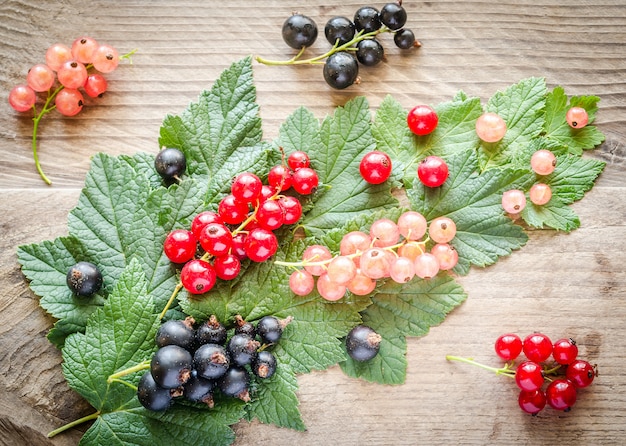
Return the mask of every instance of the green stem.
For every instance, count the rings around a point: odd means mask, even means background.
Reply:
[[[453,361],[451,360],[462,362],[476,366],[495,373],[497,375],[502,375],[507,376],[511,378],[515,378],[515,371],[510,368],[510,364],[505,364],[502,368],[497,368],[485,365],[477,362],[472,359],[455,356],[451,355],[447,355],[445,360]]]
[[[81,418],[67,424],[48,433],[46,437],[51,438],[58,434],[70,429],[85,422],[97,419],[100,415],[99,411]]]
[[[182,282],[179,281],[168,301],[159,316],[159,320],[162,320],[165,316],[166,312],[169,310],[181,289],[183,288]]]
[[[336,52],[345,51],[354,51],[354,45],[363,40],[374,37],[382,33],[391,32],[389,28],[383,26],[379,29],[368,33],[363,33],[363,31],[359,31],[352,40],[341,45],[335,44],[330,50],[323,54],[309,59],[300,59],[306,47],[303,47],[296,56],[288,60],[280,61],[266,59],[260,56],[255,57],[257,62],[267,65],[277,66],[278,65],[290,65],[313,64],[322,64],[322,61]]]
[[[150,368],[150,360],[146,360],[141,362],[136,365],[120,371],[115,373],[111,375],[107,378],[107,383],[110,384],[113,382],[117,381],[121,378],[130,374],[138,372]]]

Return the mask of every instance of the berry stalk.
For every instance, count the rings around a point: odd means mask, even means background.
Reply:
[[[497,375],[507,376],[511,378],[515,378],[515,370],[511,368],[511,364],[507,363],[502,367],[498,368],[485,365],[474,360],[470,358],[459,357],[452,355],[447,355],[445,360],[452,361],[456,361],[465,363],[476,366],[483,369],[493,372]]]
[[[46,437],[51,438],[70,429],[83,423],[97,419],[100,415],[100,411],[91,414],[73,421],[62,426],[48,433]]]

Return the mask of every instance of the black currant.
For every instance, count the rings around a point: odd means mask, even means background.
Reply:
[[[192,326],[192,319],[189,318],[184,320],[170,320],[163,323],[158,329],[156,337],[156,343],[158,347],[162,347],[166,345],[176,345],[190,351],[193,350],[195,343],[195,332]]]
[[[211,409],[213,406],[213,392],[216,387],[216,381],[204,378],[199,375],[196,370],[193,370],[190,378],[184,386],[183,396],[188,400],[194,402],[199,402],[207,404]]]
[[[174,389],[180,387],[189,379],[191,372],[193,359],[191,354],[184,348],[174,345],[167,345],[158,349],[151,361],[150,370],[155,381],[160,387],[168,389]]]
[[[377,30],[381,28],[381,23],[379,15],[379,11],[375,8],[370,6],[365,6],[358,9],[355,14],[353,22],[354,22],[357,31],[363,31],[363,33],[369,33]]]
[[[142,406],[151,411],[165,411],[170,407],[173,401],[170,389],[164,389],[157,384],[149,371],[147,371],[141,377],[137,387],[137,397]]]
[[[407,14],[405,9],[398,3],[387,3],[381,10],[379,16],[381,22],[391,30],[397,30],[403,27],[407,20]]]
[[[197,349],[194,355],[193,360],[194,368],[199,376],[208,379],[217,379],[224,375],[229,367],[231,362],[228,354],[222,345],[214,344],[204,344]]]
[[[257,356],[252,364],[252,370],[255,375],[261,378],[266,379],[271,377],[275,373],[277,365],[277,361],[275,356],[270,352],[266,350],[261,350],[263,351],[258,352]]]
[[[282,36],[285,43],[292,48],[300,50],[303,47],[309,47],[315,42],[318,32],[317,24],[310,17],[300,14],[294,14],[284,21],[282,29]]]
[[[258,321],[256,330],[263,343],[268,344],[277,343],[281,337],[286,326],[292,319],[291,317],[281,320],[273,316],[266,316]]]
[[[235,315],[235,334],[245,334],[253,338],[256,336],[256,329],[253,324],[244,320],[240,315]]]
[[[258,341],[245,334],[234,334],[228,342],[227,350],[233,363],[239,366],[244,366],[251,363],[255,356],[260,345]]]
[[[156,171],[162,178],[167,180],[180,177],[186,171],[186,157],[181,151],[175,148],[164,148],[157,154],[154,162]]]
[[[326,59],[323,70],[324,77],[328,85],[336,89],[344,89],[355,83],[358,77],[358,64],[356,58],[347,52],[341,51],[333,54]]]
[[[199,326],[196,330],[196,341],[197,345],[212,344],[224,345],[227,338],[227,330],[218,320],[215,315],[211,315],[207,321]]]
[[[87,297],[96,293],[101,289],[103,282],[103,277],[97,266],[92,263],[84,261],[80,261],[71,267],[68,272],[66,278],[66,282],[71,291],[78,296]]]
[[[378,354],[381,340],[382,340],[381,336],[368,326],[362,325],[357,325],[348,334],[346,338],[346,348],[348,353],[351,358],[357,361],[367,361],[373,358]]]
[[[330,19],[325,26],[325,36],[329,43],[333,45],[337,44],[342,45],[353,39],[356,32],[356,28],[353,22],[346,17],[341,16],[337,16]]]
[[[409,49],[415,46],[416,41],[414,33],[409,29],[403,29],[394,33],[394,42],[398,48],[403,49]]]
[[[218,381],[218,385],[221,392],[225,395],[242,399],[244,401],[250,401],[249,390],[250,377],[246,369],[242,367],[232,366],[228,370],[224,376]]]
[[[374,66],[381,62],[384,56],[384,49],[382,45],[375,39],[366,39],[359,42],[358,41],[356,55],[358,61],[362,64],[366,66]]]

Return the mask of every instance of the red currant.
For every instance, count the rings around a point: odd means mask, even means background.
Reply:
[[[534,333],[526,337],[523,342],[523,352],[530,361],[533,361],[538,363],[547,360],[552,353],[553,345],[550,339],[546,335],[539,333]]]
[[[191,230],[195,237],[199,238],[201,233],[205,226],[209,224],[214,222],[219,223],[223,223],[222,218],[216,213],[212,211],[205,211],[196,215],[192,221],[191,226]]]
[[[264,185],[262,186],[261,195],[259,201],[261,202],[266,200],[276,195],[276,189],[268,185]]]
[[[516,334],[504,334],[498,337],[495,343],[495,350],[497,355],[501,358],[506,361],[510,361],[516,359],[522,351],[522,339]]]
[[[259,226],[260,227],[271,231],[277,229],[284,224],[284,210],[277,200],[268,200],[261,203],[258,208],[256,214],[256,220]]]
[[[576,401],[577,395],[575,385],[568,379],[556,379],[550,383],[546,389],[546,394],[547,402],[553,409],[566,411],[570,410]]]
[[[262,181],[254,174],[247,171],[236,176],[231,186],[231,193],[235,198],[237,200],[246,203],[250,203],[255,201],[261,196]]]
[[[169,233],[166,238],[164,244],[164,252],[170,261],[177,263],[183,263],[191,260],[194,256],[196,251],[197,243],[196,239],[192,232],[182,229],[177,229]]]
[[[560,364],[565,365],[572,363],[576,358],[578,354],[578,347],[573,339],[567,339],[563,338],[565,339],[560,339],[554,342],[552,355],[556,362]]]
[[[215,258],[213,265],[216,272],[217,277],[224,280],[232,280],[237,277],[241,269],[241,264],[239,258],[234,254],[226,254],[226,255]]]
[[[283,209],[284,213],[284,224],[289,225],[294,224],[299,221],[301,217],[303,212],[301,203],[297,198],[290,196],[284,196],[279,199],[279,203]]]
[[[263,262],[273,255],[277,251],[278,243],[276,236],[271,231],[261,228],[256,228],[249,232],[246,238],[244,246],[245,251],[248,258],[255,262]]]
[[[578,388],[583,388],[589,386],[593,381],[596,375],[596,371],[595,367],[588,362],[583,360],[576,360],[569,364],[566,371],[566,377]]]
[[[246,219],[249,210],[248,203],[237,200],[234,196],[231,194],[224,197],[220,202],[218,208],[218,212],[224,222],[228,224],[240,224]]]
[[[301,168],[310,166],[310,160],[308,154],[302,151],[295,151],[288,156],[287,163],[290,168],[295,171]]]
[[[292,187],[292,174],[290,170],[280,164],[271,168],[268,174],[268,181],[269,185],[273,187],[277,191],[285,191]]]
[[[292,178],[292,186],[299,194],[306,195],[312,194],[317,188],[319,183],[319,179],[317,173],[312,169],[308,167],[304,167],[299,169],[293,173]]]
[[[515,372],[515,380],[517,385],[521,390],[532,391],[540,389],[544,382],[544,378],[542,368],[538,363],[531,361],[525,361],[518,366]]]
[[[410,130],[415,134],[421,136],[426,135],[434,131],[438,123],[438,115],[432,107],[425,105],[418,105],[409,112],[407,118],[407,123]]]
[[[241,232],[243,233],[239,233],[233,237],[231,252],[233,254],[241,261],[247,258],[245,250],[245,240],[248,234]]]
[[[206,225],[200,235],[199,242],[203,249],[212,256],[221,256],[227,254],[230,250],[232,246],[232,235],[229,229],[224,225],[220,223],[211,223]]]
[[[392,173],[392,162],[390,158],[386,153],[378,151],[371,151],[363,157],[360,163],[360,173],[365,181],[371,184],[380,184],[386,181]]]
[[[216,272],[210,263],[200,259],[195,259],[185,263],[181,271],[181,281],[184,288],[191,294],[202,294],[207,292],[215,285],[216,279]]]
[[[425,158],[418,164],[417,173],[420,180],[426,187],[437,187],[442,185],[447,179],[449,172],[447,164],[442,158],[435,156],[429,156]]]
[[[527,391],[521,390],[519,395],[518,402],[521,409],[525,412],[530,414],[535,415],[541,411],[545,407],[546,403],[546,395],[542,390],[538,389],[533,391]]]

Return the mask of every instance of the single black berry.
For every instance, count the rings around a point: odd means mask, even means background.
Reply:
[[[282,36],[285,43],[292,48],[300,50],[303,47],[309,47],[315,42],[318,32],[317,24],[310,17],[300,14],[294,14],[284,21],[282,29]]]
[[[367,361],[373,358],[378,354],[381,340],[382,340],[381,336],[368,326],[362,325],[357,325],[348,334],[346,338],[346,348],[348,353],[351,358],[357,361]]]
[[[213,392],[217,386],[215,381],[204,378],[199,375],[196,370],[193,370],[190,378],[184,386],[183,396],[188,400],[194,402],[201,402],[206,404],[210,407],[213,407]]]
[[[153,411],[166,411],[171,405],[173,400],[171,394],[171,390],[162,388],[157,384],[149,371],[144,373],[139,382],[137,388],[137,396],[140,403],[147,409]]]
[[[261,350],[257,355],[252,364],[252,370],[255,375],[261,378],[266,379],[271,377],[275,373],[277,365],[277,361],[275,356],[270,352],[266,350]]]
[[[81,261],[72,266],[67,273],[66,280],[68,286],[73,293],[79,296],[86,297],[96,293],[101,289],[103,282],[103,277],[97,266],[92,263],[84,261]]]
[[[244,320],[240,315],[235,315],[235,334],[245,334],[253,338],[256,336],[256,330],[255,326],[251,323]]]
[[[324,77],[327,84],[336,89],[344,89],[355,83],[358,77],[358,63],[355,57],[347,52],[341,51],[333,54],[326,59],[323,70]]]
[[[170,320],[163,323],[158,329],[156,337],[156,343],[158,347],[162,347],[166,345],[176,345],[190,351],[193,350],[195,343],[195,332],[192,326],[192,319],[183,320]]]
[[[249,390],[250,377],[246,369],[242,367],[232,366],[228,370],[224,376],[218,381],[218,385],[221,392],[225,395],[239,398],[245,401],[250,401]]]
[[[398,3],[387,3],[381,10],[379,16],[381,22],[391,30],[397,30],[403,27],[407,20],[407,14],[405,9]]]
[[[212,344],[224,345],[227,338],[227,330],[218,320],[214,314],[207,321],[199,326],[196,330],[196,341],[197,345]]]
[[[325,26],[325,36],[331,45],[342,45],[353,39],[356,32],[356,28],[353,22],[346,17],[341,16],[337,16],[330,19]]]
[[[194,354],[193,361],[194,368],[199,376],[208,379],[217,379],[224,375],[231,363],[229,356],[223,346],[216,344],[206,344],[199,347]]]
[[[394,33],[394,42],[398,48],[403,49],[409,49],[415,46],[416,41],[414,33],[409,29],[403,29]]]
[[[384,50],[382,45],[375,39],[364,39],[357,44],[357,48],[356,55],[358,61],[362,64],[366,66],[374,66],[381,62],[384,56]]]
[[[282,336],[283,331],[285,327],[292,319],[291,317],[281,320],[273,316],[266,316],[258,321],[256,329],[257,329],[257,333],[264,344],[270,344],[277,343]]]
[[[233,363],[239,366],[244,366],[251,363],[255,356],[260,345],[258,341],[245,334],[234,334],[228,342],[227,350]]]
[[[151,361],[150,370],[155,381],[160,387],[168,389],[174,389],[180,387],[189,379],[192,368],[192,355],[184,348],[174,345],[167,345],[158,349]]]
[[[379,15],[379,11],[375,8],[370,6],[365,6],[358,9],[355,14],[353,22],[354,22],[357,31],[363,31],[363,33],[369,33],[377,30],[381,28],[381,23]]]
[[[157,154],[154,162],[156,171],[162,178],[167,180],[180,177],[186,171],[186,157],[181,151],[175,148],[164,148]]]

